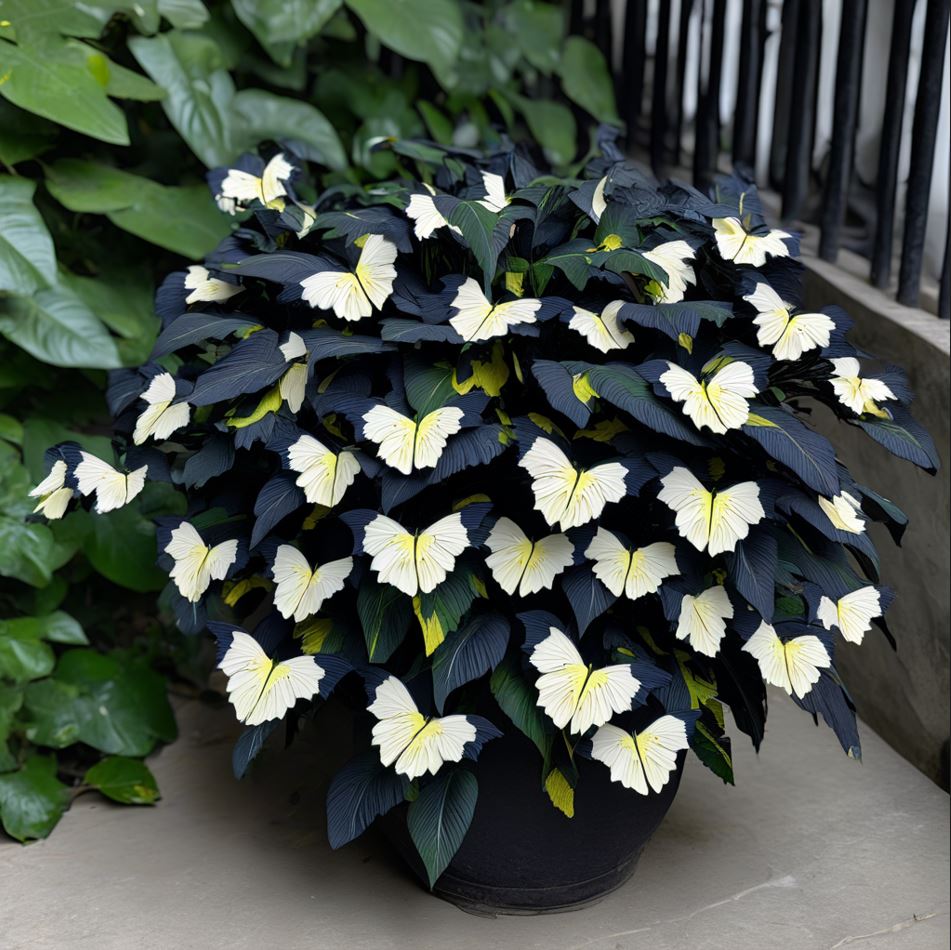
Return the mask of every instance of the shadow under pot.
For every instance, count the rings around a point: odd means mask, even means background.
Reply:
[[[669,781],[659,792],[643,796],[610,780],[610,772],[603,764],[576,758],[579,773],[572,819],[555,809],[542,787],[539,753],[532,743],[514,731],[485,745],[476,770],[480,789],[472,823],[459,850],[434,887],[433,893],[469,912],[480,914],[538,914],[571,910],[595,903],[622,885],[633,873],[644,847],[661,824],[672,803],[680,783],[686,753],[681,752]],[[424,884],[427,877],[406,828],[406,804],[390,811],[380,823],[386,836]]]

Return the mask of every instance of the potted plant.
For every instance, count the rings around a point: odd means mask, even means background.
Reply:
[[[239,775],[280,723],[312,716],[318,729],[328,695],[361,696],[352,716],[360,750],[329,786],[329,842],[339,848],[380,817],[435,891],[462,904],[514,911],[556,910],[595,899],[623,881],[672,802],[688,752],[728,783],[733,780],[724,706],[757,747],[763,737],[768,683],[829,724],[848,755],[860,756],[854,708],[834,666],[836,650],[856,649],[873,625],[889,635],[883,616],[889,601],[866,525],[881,520],[898,541],[907,521],[897,506],[854,478],[809,423],[810,412],[831,412],[903,458],[933,472],[935,448],[906,410],[911,394],[900,370],[879,366],[847,342],[848,318],[840,309],[801,313],[796,237],[767,227],[753,186],[725,177],[710,196],[674,182],[658,185],[624,162],[610,142],[579,179],[547,175],[519,150],[487,154],[388,140],[404,176],[366,189],[344,184],[316,195],[300,162],[286,152],[250,157],[209,177],[218,206],[240,215],[240,225],[208,259],[166,279],[156,301],[165,326],[148,365],[114,373],[110,391],[118,457],[100,460],[70,443],[51,449],[49,476],[36,490],[39,511],[54,518],[76,499],[102,512],[125,504],[150,480],[171,480],[187,498],[187,515],[158,525],[159,560],[171,578],[163,599],[185,631],[212,630],[236,715],[248,726],[234,753]]]

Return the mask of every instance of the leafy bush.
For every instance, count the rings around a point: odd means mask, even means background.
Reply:
[[[526,124],[556,162],[569,162],[584,142],[575,118],[611,119],[615,112],[606,65],[584,39],[565,37],[561,5],[527,1],[476,5],[450,0],[248,2],[217,3],[183,0],[75,4],[46,0],[0,0],[0,160],[8,173],[0,175],[0,546],[0,617],[10,617],[0,632],[0,771],[19,789],[17,806],[0,792],[0,811],[11,834],[30,837],[46,834],[68,798],[41,788],[78,780],[94,749],[117,751],[81,736],[82,703],[67,691],[44,688],[60,628],[55,612],[66,605],[91,641],[99,649],[119,647],[169,663],[168,637],[153,623],[147,594],[163,582],[154,565],[151,517],[176,511],[179,503],[167,486],[150,484],[132,505],[95,520],[74,513],[58,524],[28,523],[24,489],[41,478],[43,447],[64,438],[109,457],[103,370],[140,364],[150,353],[159,324],[151,305],[156,277],[206,254],[233,226],[205,197],[204,172],[267,138],[290,142],[299,153],[324,165],[326,183],[389,175],[398,169],[396,155],[370,147],[381,136],[426,134],[445,142],[497,141],[500,127],[520,136]],[[24,695],[45,691],[44,716],[73,726],[55,733],[34,726]],[[15,812],[29,809],[33,792],[37,809],[49,818],[23,831]],[[58,749],[58,780],[48,765],[28,770],[31,756]],[[14,669],[5,657],[22,651],[26,630],[34,666]]]
[[[829,411],[919,467],[935,470],[934,447],[908,413],[909,389],[899,369],[874,370],[846,339],[849,319],[839,308],[801,314],[795,236],[766,227],[754,188],[737,179],[722,179],[712,198],[680,184],[656,185],[627,164],[609,141],[581,180],[543,175],[526,152],[507,150],[486,156],[410,141],[388,146],[419,176],[360,189],[329,189],[307,206],[299,166],[283,154],[253,157],[209,176],[219,205],[254,214],[197,269],[171,274],[157,296],[163,325],[151,363],[114,373],[110,393],[125,475],[67,444],[52,451],[60,485],[102,504],[120,503],[153,479],[172,479],[188,499],[187,517],[161,520],[157,548],[171,580],[164,595],[186,630],[211,627],[237,716],[249,726],[234,751],[239,776],[283,718],[319,713],[324,698],[353,670],[366,686],[375,750],[360,754],[333,780],[327,801],[331,844],[338,846],[358,835],[375,817],[407,799],[409,831],[434,882],[458,846],[432,847],[445,808],[466,828],[477,796],[477,770],[460,763],[504,730],[521,730],[539,749],[539,778],[555,805],[571,816],[578,754],[604,762],[614,779],[645,795],[662,787],[688,747],[725,782],[734,780],[723,704],[758,748],[764,733],[767,682],[783,688],[802,709],[826,720],[849,756],[861,754],[853,707],[834,667],[835,650],[860,642],[888,605],[866,521],[883,521],[899,538],[906,520],[896,505],[855,480],[808,421],[809,411]]]

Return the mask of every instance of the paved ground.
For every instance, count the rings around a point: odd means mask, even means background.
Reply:
[[[363,950],[509,950],[842,950],[938,950],[949,947],[949,798],[866,729],[864,765],[845,759],[826,727],[816,730],[809,718],[781,696],[774,695],[765,750],[758,759],[745,743],[737,743],[738,788],[727,788],[696,763],[690,763],[677,801],[630,882],[594,908],[557,916],[487,919],[470,916],[422,892],[379,838],[371,835],[334,854],[325,843],[322,797],[315,778],[335,755],[304,744],[295,754],[268,753],[268,766],[240,784],[230,778],[229,755],[233,729],[227,709],[212,711],[192,703],[181,711],[182,739],[153,760],[165,798],[153,809],[120,809],[87,796],[80,798],[50,840],[28,846],[0,843],[0,947],[4,950],[217,950]]]

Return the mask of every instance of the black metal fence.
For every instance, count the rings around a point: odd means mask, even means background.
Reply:
[[[819,255],[834,262],[847,234],[854,236],[847,245],[870,259],[870,281],[879,289],[889,286],[894,258],[899,257],[897,300],[909,306],[919,302],[929,199],[932,181],[951,0],[894,0],[888,64],[864,64],[865,36],[869,27],[868,0],[842,0],[835,74],[831,142],[821,162],[814,162],[823,22],[823,0],[679,0],[655,0],[656,37],[651,54],[648,48],[648,0],[626,0],[617,81],[618,105],[628,128],[629,147],[644,152],[659,175],[690,160],[695,184],[707,184],[715,172],[739,164],[753,169],[764,131],[759,124],[769,12],[781,9],[766,183],[781,196],[784,221],[811,220],[820,227]],[[870,193],[863,196],[855,171],[855,146],[862,82],[884,83],[885,102],[877,176]],[[613,47],[612,0],[573,1],[572,28],[592,38],[609,57]],[[727,118],[720,114],[728,4],[741,6],[734,114]],[[912,110],[906,109],[913,18],[918,4],[926,4],[920,68]],[[912,111],[911,149],[900,236],[896,234],[899,158],[906,111]],[[949,318],[948,240],[947,236],[937,314]],[[685,92],[696,102],[694,121],[688,125],[685,113]],[[688,30],[699,22],[700,42],[691,50]],[[696,87],[688,90],[688,74],[696,72]],[[845,229],[856,217],[861,227]]]

